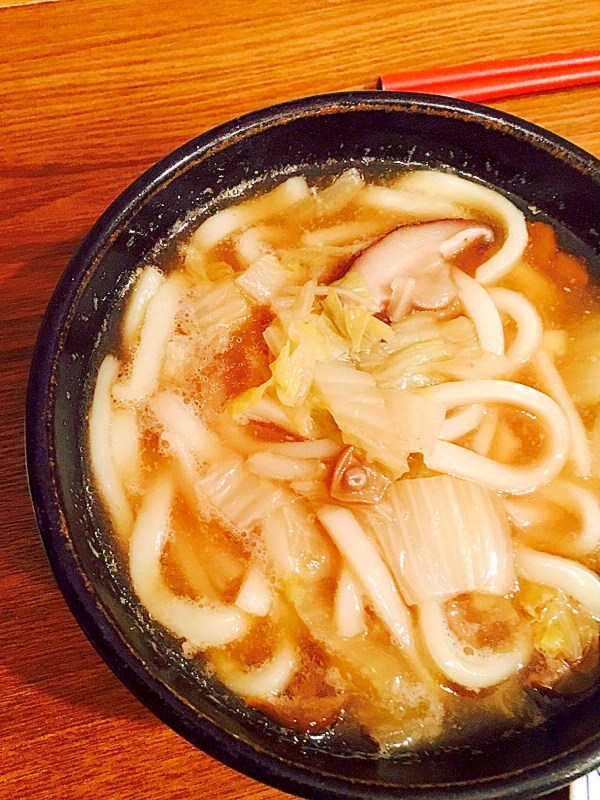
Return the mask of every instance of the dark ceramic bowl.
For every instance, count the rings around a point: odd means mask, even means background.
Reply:
[[[600,260],[600,162],[573,145],[523,121],[480,106],[438,97],[361,91],[309,98],[256,112],[197,137],[154,166],[119,197],[93,227],[61,279],[44,318],[33,360],[27,405],[27,456],[31,490],[39,528],[59,585],[75,617],[97,650],[126,686],[164,722],[195,745],[230,766],[261,781],[307,798],[435,800],[536,797],[566,784],[600,764],[600,688],[546,724],[487,744],[388,759],[349,754],[350,743],[317,742],[281,729],[257,712],[249,711],[181,655],[178,642],[150,620],[133,595],[123,563],[108,534],[103,515],[90,489],[86,455],[86,414],[90,400],[90,378],[113,337],[124,296],[137,265],[157,247],[169,241],[193,211],[196,219],[225,204],[227,193],[245,181],[269,187],[283,174],[335,172],[350,164],[375,167],[392,163],[447,168],[496,186],[524,208],[532,208],[560,224],[563,236],[589,259],[597,279]]]

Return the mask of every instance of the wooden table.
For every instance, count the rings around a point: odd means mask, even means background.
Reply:
[[[216,798],[275,800],[288,796],[244,777],[202,755],[159,722],[128,693],[99,658],[73,620],[51,575],[32,515],[23,460],[24,399],[30,358],[40,320],[59,275],[93,221],[119,192],[150,164],[194,135],[242,113],[291,98],[342,89],[374,88],[379,72],[507,57],[600,47],[600,4],[595,0],[383,0],[305,0],[293,3],[282,0],[143,0],[58,0],[51,2],[0,0],[0,323],[1,327],[0,548],[0,799],[129,800]],[[495,105],[540,124],[600,156],[600,90],[599,86],[504,101]]]

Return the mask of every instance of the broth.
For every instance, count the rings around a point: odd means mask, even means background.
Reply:
[[[372,181],[351,168],[326,185],[310,186],[301,176],[209,216],[182,244],[173,262],[141,267],[122,321],[120,348],[106,356],[99,370],[90,417],[90,458],[96,486],[129,564],[134,590],[153,618],[172,632],[189,658],[199,655],[230,690],[286,727],[311,734],[359,729],[385,754],[435,743],[455,744],[476,735],[542,722],[539,692],[566,699],[588,688],[598,674],[600,491],[600,334],[600,305],[582,259],[562,251],[549,223],[530,220],[498,193],[453,175],[419,170]]]

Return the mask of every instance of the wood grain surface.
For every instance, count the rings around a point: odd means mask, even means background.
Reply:
[[[203,798],[283,800],[287,795],[237,774],[191,747],[146,711],[106,668],[73,620],[52,577],[35,526],[28,493],[23,454],[24,399],[30,358],[41,317],[59,276],[91,224],[120,191],[157,159],[202,131],[242,113],[291,98],[343,89],[375,88],[378,73],[471,61],[600,47],[600,2],[593,0],[380,0],[376,3],[359,0],[217,0],[59,0],[54,2],[0,1],[0,346],[1,350],[0,527],[0,800],[27,798],[55,800],[171,800]],[[495,105],[542,125],[600,156],[600,85],[557,93],[512,99]]]

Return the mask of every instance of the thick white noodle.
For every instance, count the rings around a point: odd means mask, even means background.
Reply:
[[[596,619],[600,619],[600,580],[594,572],[573,560],[559,556],[537,551],[517,542],[515,546],[515,563],[518,573],[529,581],[548,585],[559,589],[575,600]]]
[[[543,489],[541,494],[553,504],[561,506],[575,515],[581,524],[575,540],[560,538],[560,551],[567,556],[585,556],[594,551],[600,542],[600,502],[593,492],[572,482],[558,480]],[[510,520],[515,527],[525,531],[540,523],[542,517],[538,507],[529,499],[512,498],[504,500]]]
[[[491,447],[496,431],[498,419],[498,411],[497,407],[493,406],[485,409],[483,418],[477,430],[471,440],[471,449],[480,455],[487,456]]]
[[[411,653],[413,648],[412,625],[410,615],[400,596],[395,583],[387,567],[374,544],[350,511],[342,507],[324,506],[318,511],[317,516],[352,569],[373,606],[376,613],[389,630],[396,641]]]
[[[527,661],[530,649],[523,644],[510,651],[504,652],[496,652],[487,649],[482,651],[475,650],[459,640],[450,629],[446,620],[443,603],[432,601],[421,606],[419,610],[420,627],[424,641],[433,659],[443,673],[453,682],[475,691],[495,685],[505,680],[520,669]]]
[[[118,375],[119,365],[117,359],[110,355],[105,357],[98,372],[89,418],[90,454],[91,464],[98,491],[107,507],[118,535],[122,541],[126,541],[131,531],[133,523],[133,515],[115,464],[111,444],[111,425],[113,412],[112,403],[112,390]]]
[[[278,646],[270,661],[259,667],[247,671],[243,671],[229,659],[216,661],[217,671],[222,681],[236,694],[249,699],[260,699],[265,700],[272,699],[283,692],[297,671],[300,665],[300,660],[296,651],[289,641],[285,640]]]
[[[166,347],[173,329],[176,314],[186,284],[173,275],[163,283],[150,302],[143,323],[138,347],[136,351],[128,380],[113,387],[113,396],[118,400],[135,403],[143,400],[155,390],[164,358]]]
[[[264,544],[266,553],[270,563],[277,577],[286,579],[294,573],[299,571],[298,561],[292,553],[288,534],[289,528],[284,510],[287,506],[282,506],[270,514],[265,516],[261,523]],[[291,502],[288,507],[294,508]]]
[[[427,170],[408,172],[398,185],[403,189],[432,195],[441,200],[447,199],[471,212],[475,210],[489,216],[501,226],[505,235],[504,241],[500,249],[477,269],[475,278],[484,285],[496,281],[509,272],[523,254],[528,240],[528,234],[524,215],[512,202],[496,191],[453,174]]]
[[[282,442],[274,442],[269,445],[269,451],[275,454],[301,459],[326,459],[338,454],[341,448],[339,444],[330,439],[313,439],[315,440]]]
[[[506,358],[513,369],[527,362],[538,348],[542,340],[543,328],[541,320],[533,304],[521,294],[504,288],[495,287],[488,290],[489,295],[498,309],[512,317],[517,324],[517,333],[506,354]]]
[[[351,638],[364,632],[366,626],[365,611],[362,595],[357,580],[349,566],[344,565],[339,576],[335,598],[334,613],[337,629],[340,635],[345,638]]]
[[[277,229],[265,226],[256,226],[248,229],[238,236],[235,245],[237,255],[243,265],[247,267],[259,259],[266,253],[273,252],[273,248],[268,239],[269,236],[277,235]]]
[[[115,467],[124,488],[137,487],[141,480],[143,471],[137,410],[132,406],[123,408],[113,407],[111,416],[110,435],[112,456]]]
[[[371,185],[366,187],[360,195],[360,201],[366,205],[387,211],[395,212],[405,215],[408,221],[428,221],[442,219],[459,218],[464,214],[464,210],[450,198],[442,197],[432,198],[431,194],[427,192],[410,191],[405,189],[395,189],[390,187],[376,186]]]
[[[168,445],[170,451],[174,458],[186,485],[183,486],[189,497],[195,499],[195,491],[194,487],[200,476],[197,460],[187,445],[185,441],[171,431],[165,430],[162,434],[162,441]]]
[[[432,454],[424,459],[430,469],[475,481],[494,489],[511,493],[522,493],[535,489],[556,477],[564,465],[569,451],[570,441],[569,427],[566,418],[557,403],[545,394],[528,386],[508,381],[494,380],[475,380],[444,383],[423,389],[421,393],[445,406],[446,410],[470,403],[498,403],[509,404],[534,414],[546,427],[546,453],[538,462],[529,467],[518,467],[500,463],[451,442],[438,441]]]
[[[296,176],[287,180],[265,195],[240,206],[234,206],[222,209],[206,219],[196,230],[189,241],[192,247],[207,250],[214,246],[234,232],[248,226],[256,224],[273,215],[282,211],[291,205],[309,196],[310,190],[304,177]]]
[[[165,391],[151,398],[149,405],[163,429],[161,433],[161,442],[166,443],[178,466],[183,483],[181,487],[193,503],[197,502],[195,486],[200,477],[199,466],[208,460],[226,458],[229,453],[214,434],[206,428],[202,422],[181,398],[168,391]]]
[[[441,430],[439,434],[439,438],[445,441],[454,441],[472,431],[479,425],[483,418],[485,410],[484,406],[477,404],[470,404],[461,409],[454,414],[445,418]]]
[[[248,618],[242,610],[231,606],[214,603],[203,605],[174,594],[164,582],[161,563],[161,556],[170,531],[170,518],[174,494],[172,482],[168,477],[160,476],[146,493],[132,531],[129,554],[130,575],[135,592],[152,617],[178,637],[184,639],[184,652],[189,655],[200,650],[229,643],[242,637],[248,631]]]
[[[582,477],[588,477],[591,473],[593,458],[585,427],[578,412],[550,355],[540,348],[533,358],[539,380],[543,388],[560,406],[568,422],[571,438],[570,459]]]
[[[336,246],[347,246],[349,242],[356,243],[357,250],[369,244],[371,240],[381,235],[385,226],[379,218],[370,220],[346,222],[331,226],[304,231],[300,240],[301,245],[309,247]]]
[[[532,499],[530,495],[523,497],[510,497],[504,498],[504,502],[508,517],[512,525],[516,528],[522,531],[526,531],[536,525],[541,524],[544,517],[543,511]]]
[[[132,290],[127,306],[121,329],[122,342],[127,347],[133,347],[141,328],[149,303],[165,280],[165,276],[155,267],[151,265],[142,270]]]
[[[150,407],[166,433],[177,437],[185,446],[199,461],[208,462],[223,457],[227,452],[215,434],[207,428],[203,421],[194,412],[191,406],[179,396],[170,391],[164,391],[152,398],[150,402]]]
[[[582,525],[574,545],[578,554],[586,555],[594,551],[600,542],[600,502],[593,492],[575,484],[570,484],[570,489],[573,500],[573,508],[581,519]]]
[[[504,355],[504,332],[502,322],[497,308],[487,290],[476,280],[472,278],[460,269],[453,268],[451,272],[453,279],[457,285],[459,298],[467,315],[473,322],[481,348],[500,356]]]

